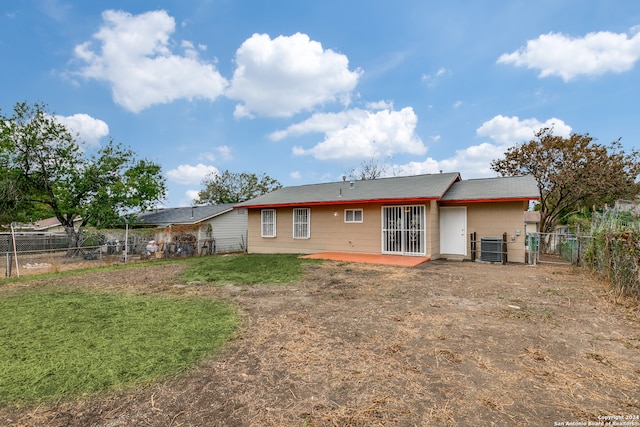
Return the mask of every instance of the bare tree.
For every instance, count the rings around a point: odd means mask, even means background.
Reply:
[[[359,167],[350,169],[347,174],[348,178],[354,180],[373,180],[385,176],[389,166],[383,161],[375,157],[371,157],[371,158],[362,162]]]

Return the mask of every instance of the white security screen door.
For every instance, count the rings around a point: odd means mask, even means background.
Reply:
[[[426,240],[425,225],[426,221],[424,204],[414,206],[397,206],[383,207],[382,224],[382,239],[383,253],[393,254],[416,255],[425,255]]]
[[[466,255],[467,246],[466,243],[466,207],[440,207],[440,253],[452,255]]]

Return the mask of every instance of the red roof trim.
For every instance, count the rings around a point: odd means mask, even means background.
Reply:
[[[267,204],[234,206],[234,208],[240,208],[257,209],[301,206],[324,206],[347,205],[359,204],[396,203],[401,203],[405,204],[410,203],[417,203],[435,200],[440,200],[437,198],[395,198],[393,199],[343,200],[331,201],[305,202],[286,203],[276,204]]]
[[[511,202],[528,201],[535,200],[539,200],[539,197],[532,198],[522,197],[520,198],[506,198],[484,199],[478,199],[456,200],[444,200],[439,203],[444,204],[459,204],[480,203],[488,203]]]

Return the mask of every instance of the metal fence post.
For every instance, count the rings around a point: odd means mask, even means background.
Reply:
[[[6,252],[6,269],[5,273],[6,277],[11,277],[11,260],[10,253],[8,252]]]
[[[508,261],[507,252],[508,247],[507,244],[507,232],[503,233],[501,250],[502,262],[503,265],[506,265]]]

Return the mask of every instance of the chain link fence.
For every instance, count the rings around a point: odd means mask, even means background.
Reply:
[[[155,241],[153,232],[136,230],[131,230],[127,233],[123,230],[114,230],[97,233],[86,233],[81,247],[69,248],[69,239],[65,234],[42,233],[0,233],[0,255],[5,268],[5,277],[62,271],[66,270],[106,266],[121,263],[146,261],[154,259],[200,256],[222,253],[241,252],[245,250],[245,235],[239,240],[243,243],[238,245],[238,239],[209,239],[199,240],[192,234],[186,233],[175,236],[167,236],[167,241]]]
[[[564,233],[528,233],[526,243],[527,259],[529,264],[547,263],[554,264],[564,264],[583,265],[585,259],[585,255],[593,245],[594,240],[591,235]]]

